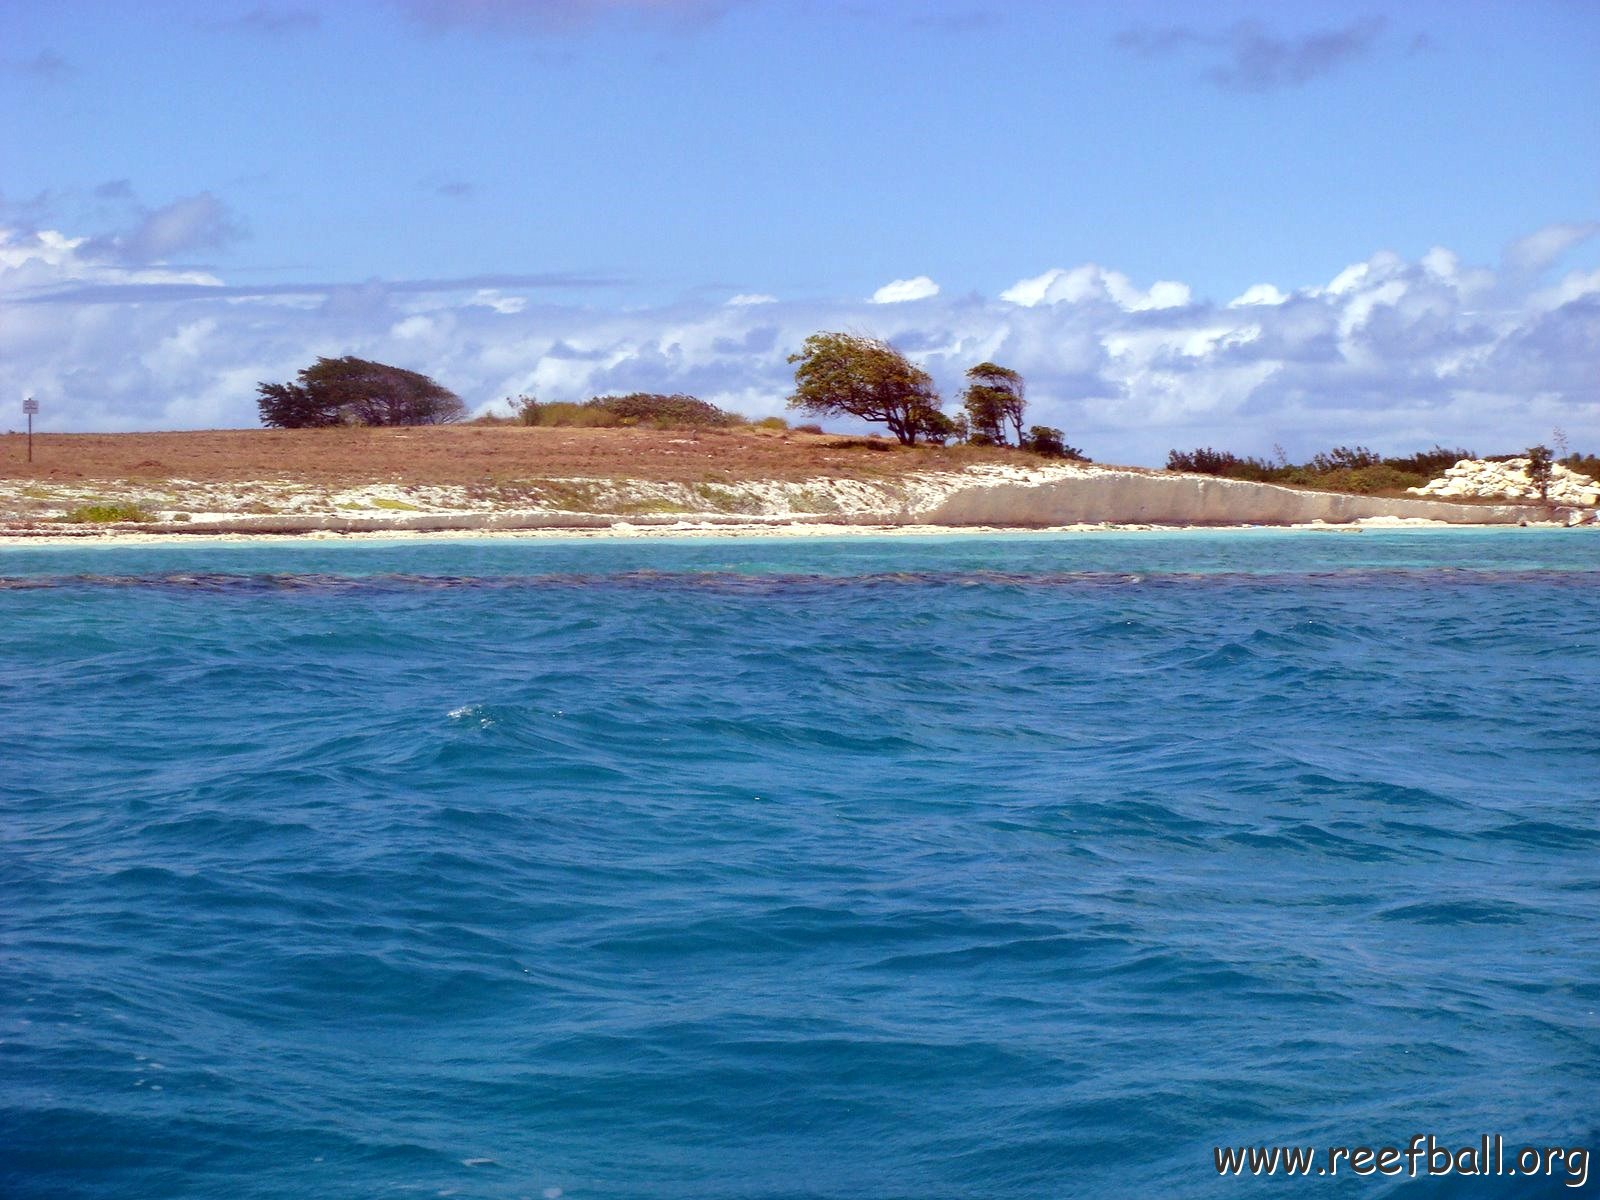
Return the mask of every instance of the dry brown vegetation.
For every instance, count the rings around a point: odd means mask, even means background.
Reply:
[[[950,470],[981,462],[1033,463],[1039,459],[1015,450],[966,446],[905,448],[886,439],[753,428],[663,431],[635,428],[597,429],[459,425],[418,428],[342,428],[295,430],[228,430],[101,434],[35,434],[33,464],[27,463],[22,435],[0,435],[0,479],[52,482],[185,479],[203,483],[276,479],[319,484],[470,484],[529,478],[586,477],[692,483],[755,480],[800,480],[817,476],[871,479],[917,470]]]

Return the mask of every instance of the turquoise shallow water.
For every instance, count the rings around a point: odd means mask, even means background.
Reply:
[[[893,1197],[1222,1196],[1265,1186],[1215,1177],[1215,1143],[1392,1144],[1417,1133],[1593,1146],[1600,1050],[1600,538],[1579,531],[1232,533],[680,542],[519,542],[0,550],[0,1193],[10,1197]],[[1369,1179],[1316,1184],[1318,1195],[1384,1195],[1392,1185]]]

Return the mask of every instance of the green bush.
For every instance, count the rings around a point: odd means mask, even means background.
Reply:
[[[594,397],[583,403],[558,401],[542,402],[533,397],[521,396],[512,401],[515,420],[524,426],[596,428],[640,426],[661,429],[725,427],[744,423],[744,418],[691,396],[676,394],[631,393],[626,395]],[[774,428],[787,428],[781,418],[768,418],[781,423]]]
[[[598,409],[614,416],[623,424],[650,424],[660,428],[711,427],[741,424],[743,418],[694,397],[682,394],[667,395],[638,392],[619,396],[602,396],[592,398],[585,407]]]
[[[1469,449],[1450,449],[1437,445],[1430,450],[1403,457],[1383,457],[1363,446],[1339,447],[1313,455],[1309,461],[1299,465],[1288,463],[1280,451],[1276,463],[1206,447],[1187,452],[1170,451],[1166,468],[1248,481],[1277,483],[1339,492],[1368,495],[1421,486],[1461,459],[1476,457]]]
[[[70,523],[149,523],[157,520],[153,513],[135,504],[109,502],[80,506],[70,511],[62,518]]]
[[[1429,476],[1421,473],[1403,471],[1387,465],[1370,465],[1362,467],[1307,474],[1306,485],[1322,490],[1368,495],[1420,486],[1428,481]]]
[[[1190,452],[1170,451],[1165,469],[1261,482],[1280,479],[1287,468],[1276,467],[1262,460],[1251,457],[1240,457],[1230,452],[1204,447]]]
[[[1574,453],[1568,455],[1560,460],[1560,464],[1575,472],[1587,476],[1592,479],[1600,480],[1600,455]]]
[[[754,422],[754,428],[784,431],[788,430],[789,424],[785,418],[778,416],[768,416]]]
[[[1077,448],[1064,443],[1062,430],[1052,427],[1035,425],[1030,427],[1028,434],[1022,440],[1022,448],[1045,457],[1058,458],[1085,463],[1093,461]]]
[[[1305,465],[1316,474],[1328,474],[1340,471],[1355,471],[1380,465],[1384,461],[1381,456],[1369,449],[1361,446],[1351,447],[1341,446],[1315,456]]]
[[[1465,459],[1473,459],[1477,457],[1471,450],[1463,448],[1449,449],[1436,445],[1431,450],[1404,457],[1392,457],[1384,459],[1383,465],[1400,470],[1419,474],[1429,479],[1439,476],[1446,469]]]
[[[588,428],[617,427],[625,423],[613,413],[593,405],[570,402],[541,402],[530,400],[519,410],[518,415],[523,424],[544,427],[565,427]]]

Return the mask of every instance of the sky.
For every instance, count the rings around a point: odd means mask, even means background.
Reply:
[[[254,426],[257,382],[285,380],[319,356],[353,354],[425,372],[486,412],[521,394],[562,401],[621,391],[687,392],[754,417],[785,412],[795,353],[810,332],[840,330],[887,339],[931,373],[954,410],[967,368],[987,358],[1024,373],[1031,421],[1052,425],[1098,461],[1160,466],[1168,450],[1204,445],[1296,459],[1338,444],[1402,454],[1438,443],[1494,454],[1541,442],[1600,452],[1600,2],[1187,3],[1014,0],[205,0],[0,0],[0,428],[21,428],[24,397],[41,402],[37,429],[80,431]]]

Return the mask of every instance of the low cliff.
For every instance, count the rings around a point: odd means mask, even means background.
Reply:
[[[931,509],[915,515],[920,523],[955,526],[972,525],[1042,527],[1089,523],[1184,525],[1291,525],[1318,521],[1338,523],[1373,517],[1417,518],[1464,524],[1493,524],[1546,519],[1540,507],[1522,504],[1487,505],[1311,492],[1274,485],[1202,476],[1091,469],[1072,474],[1019,482],[991,482],[958,490]]]
[[[1242,481],[1076,464],[1025,466],[985,464],[958,471],[887,473],[873,480],[821,476],[797,481],[754,479],[693,483],[588,478],[538,479],[491,486],[374,484],[344,487],[271,480],[242,483],[200,483],[194,481],[0,484],[0,531],[26,536],[134,528],[189,533],[255,533],[552,529],[599,529],[624,526],[792,526],[815,525],[1046,527],[1081,525],[1289,525],[1391,517],[1469,524],[1549,520],[1550,510],[1536,504],[1462,504],[1430,499],[1382,498],[1315,492]]]

